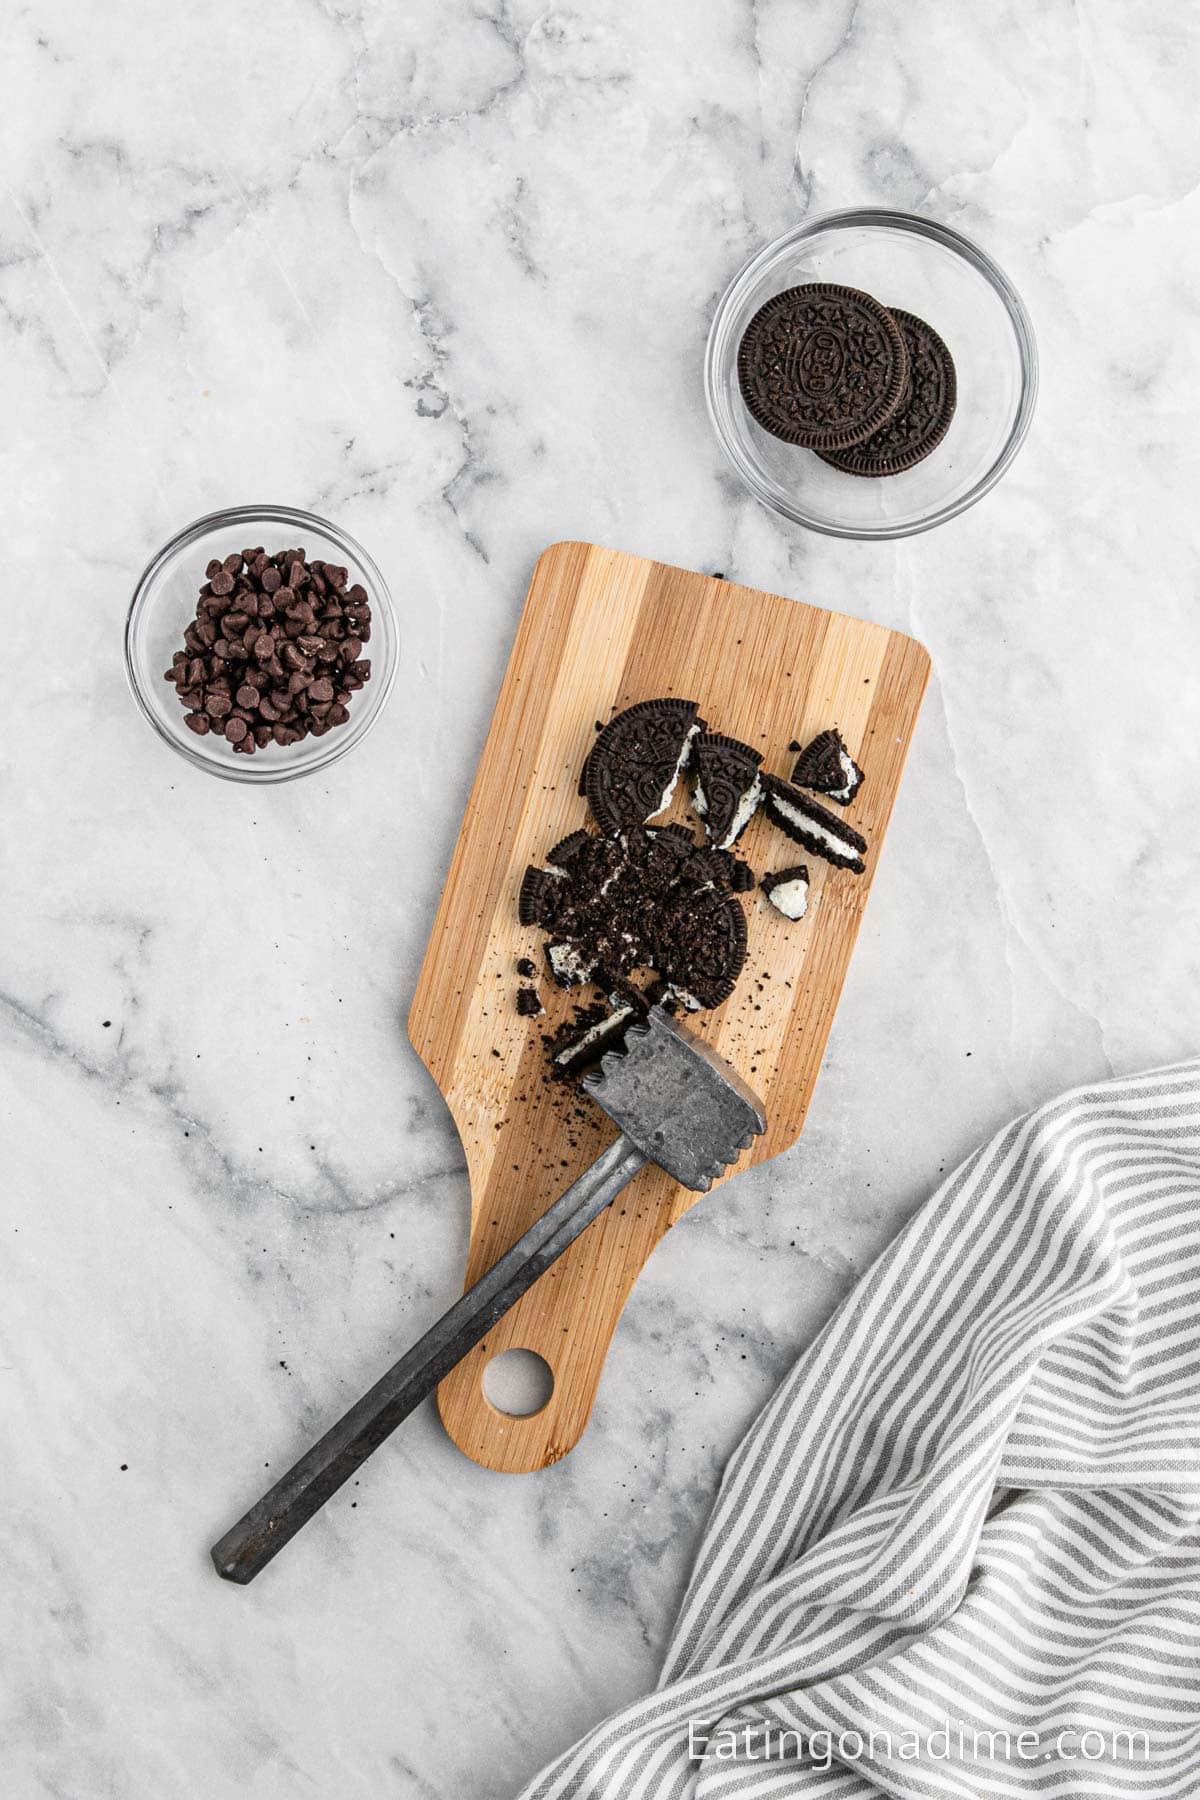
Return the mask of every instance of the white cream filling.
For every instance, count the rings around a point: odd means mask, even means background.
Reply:
[[[687,990],[675,984],[669,984],[666,993],[667,997],[675,999],[689,1011],[694,1012],[701,1010],[701,1002]]]
[[[697,776],[693,790],[693,809],[697,815],[703,818],[708,812],[707,798],[700,777]]]
[[[760,778],[756,775],[753,782],[743,795],[728,831],[717,847],[721,849],[729,849],[738,838],[761,803],[764,792]]]
[[[592,971],[592,965],[586,963],[571,944],[553,943],[548,946],[547,955],[555,979],[563,985],[578,985],[588,980]]]
[[[843,748],[839,753],[840,766],[845,780],[844,785],[837,789],[829,790],[831,799],[846,802],[851,798],[861,778],[861,772],[847,752]]]
[[[670,804],[681,774],[689,756],[693,739],[700,733],[701,727],[698,722],[691,726],[685,737],[674,772],[657,808],[647,818],[657,818]]]
[[[795,921],[803,917],[807,910],[808,890],[809,884],[804,878],[796,877],[790,880],[775,884],[766,890],[768,900],[782,914],[790,920]]]
[[[832,850],[839,858],[847,860],[858,860],[860,853],[844,839],[799,808],[794,806],[776,792],[771,797],[771,804],[783,817],[803,831],[808,838]]]
[[[556,1063],[567,1063],[572,1061],[598,1039],[610,1033],[616,1025],[622,1022],[633,1013],[634,1008],[627,1003],[616,1007],[611,1014],[590,1028],[579,1038],[559,1052],[554,1059]]]

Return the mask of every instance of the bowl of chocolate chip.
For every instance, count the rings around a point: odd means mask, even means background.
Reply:
[[[398,630],[384,578],[367,551],[339,527],[298,509],[266,505],[234,508],[205,516],[178,533],[152,559],[137,584],[125,627],[125,661],[130,686],[140,710],[157,735],[196,766],[224,778],[259,783],[278,782],[325,769],[361,741],[377,719],[393,685],[399,654]]]
[[[1010,466],[1029,430],[1038,391],[1037,353],[1031,321],[1012,283],[984,250],[947,225],[905,213],[858,207],[809,219],[757,253],[734,278],[716,309],[706,350],[705,377],[708,410],[722,448],[747,488],[764,504],[798,524],[841,538],[889,539],[924,531],[961,513],[990,490]]]

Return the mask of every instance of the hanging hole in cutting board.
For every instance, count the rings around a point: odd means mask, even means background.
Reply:
[[[485,1399],[497,1411],[510,1417],[527,1417],[541,1411],[548,1404],[554,1389],[554,1375],[548,1363],[538,1354],[528,1350],[515,1348],[498,1353],[486,1365],[481,1379]]]

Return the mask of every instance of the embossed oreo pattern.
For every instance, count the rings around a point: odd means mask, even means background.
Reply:
[[[750,320],[739,346],[737,367],[740,388],[747,408],[760,426],[788,443],[820,450],[839,450],[867,439],[889,420],[900,404],[907,384],[907,351],[898,324],[881,304],[862,291],[834,284],[809,284],[787,290],[767,301]]]
[[[593,744],[585,764],[585,787],[590,809],[603,830],[610,834],[637,826],[661,810],[663,795],[675,774],[680,754],[698,715],[696,702],[670,698],[637,703],[613,718]]]
[[[722,846],[730,832],[744,797],[755,781],[763,757],[751,747],[724,734],[706,733],[695,739],[691,760],[707,806],[703,818],[708,841]],[[751,815],[747,811],[745,824]]]
[[[850,448],[820,450],[823,460],[846,473],[876,477],[905,472],[929,455],[943,440],[956,406],[956,371],[951,353],[939,334],[923,320],[901,309],[891,309],[905,340],[909,364],[908,387],[895,414],[869,438]]]

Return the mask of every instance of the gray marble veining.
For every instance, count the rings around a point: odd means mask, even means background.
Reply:
[[[724,1458],[782,1371],[940,1172],[1004,1117],[1077,1080],[1195,1052],[1200,1042],[1200,616],[1196,572],[1200,36],[1183,8],[1105,0],[944,9],[867,0],[449,4],[162,8],[126,0],[89,15],[33,0],[11,15],[0,120],[5,188],[0,214],[0,468],[6,505],[0,900],[2,1611],[0,1786],[12,1800],[479,1799],[511,1792],[570,1737],[648,1683]],[[618,1331],[590,1431],[573,1455],[538,1477],[499,1479],[465,1460],[425,1409],[250,1591],[217,1582],[205,1547],[259,1489],[459,1288],[467,1228],[463,1158],[439,1098],[405,1043],[402,1020],[530,567],[545,543],[584,536],[873,617],[922,637],[937,671],[803,1144],[696,1209],[656,1253]],[[748,253],[809,210],[872,201],[923,210],[975,234],[1012,275],[1036,319],[1045,379],[1033,435],[1003,486],[956,524],[900,544],[838,544],[783,527],[734,487],[705,421],[699,367],[714,300]],[[400,686],[375,736],[327,777],[252,795],[194,773],[154,742],[124,693],[120,631],[132,581],[154,547],[200,511],[263,497],[332,514],[371,547],[396,593],[405,637]]]

